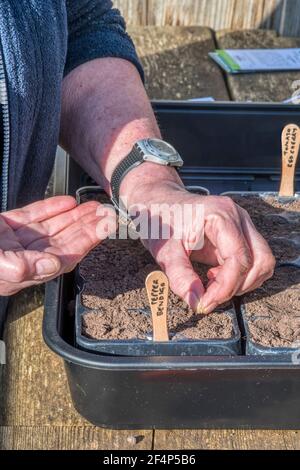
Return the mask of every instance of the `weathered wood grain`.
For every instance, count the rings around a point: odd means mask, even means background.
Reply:
[[[281,15],[279,31],[283,36],[287,36],[298,37],[300,36],[300,17],[299,13],[300,7],[300,0],[284,0],[283,14]]]
[[[5,339],[7,347],[7,359],[0,393],[1,421],[1,425],[36,426],[49,424],[56,425],[79,425],[83,426],[87,424],[76,412],[73,407],[69,395],[67,382],[62,361],[45,346],[41,335],[43,307],[38,308],[25,315],[21,316],[17,304],[11,311],[11,316],[5,332]],[[23,304],[19,304],[21,309]]]
[[[222,73],[217,65],[209,59],[208,53],[216,48],[212,31],[208,28],[196,27],[180,27],[176,28],[170,27],[137,27],[129,28],[129,32],[136,45],[137,49],[145,70],[146,86],[150,99],[186,99],[213,95],[217,100],[228,100],[228,94]]]
[[[300,79],[300,72],[284,72],[282,73],[260,73],[240,75],[227,75],[228,83],[232,99],[236,101],[256,101],[279,102],[291,97],[295,89],[293,85],[296,81]],[[216,39],[219,48],[277,48],[300,47],[300,39],[278,37],[274,31],[251,30],[247,31],[225,31],[216,32]]]
[[[148,23],[147,15],[148,15],[148,0],[114,0],[113,3],[116,8],[120,9],[122,13],[125,18],[128,25],[132,25],[136,26],[141,25],[147,25]]]
[[[210,450],[214,449],[223,450],[300,450],[300,433],[296,431],[255,431],[233,430],[185,430],[181,431],[155,431],[154,449],[157,450],[163,449],[167,450],[188,449]]]
[[[285,36],[300,36],[300,15],[298,14],[300,7],[300,0],[162,0],[115,0],[114,3],[116,7],[120,8],[129,25],[138,26],[152,25],[159,26],[171,25],[172,26],[192,26],[196,25],[207,26],[216,30],[229,28],[234,30],[241,29],[263,28],[272,29]]]
[[[0,400],[0,448],[23,449],[107,449],[114,448],[129,449],[133,446],[126,440],[131,436],[138,436],[138,443],[133,448],[151,448],[152,438],[152,431],[113,431],[96,428],[83,419],[74,409],[69,394],[67,381],[62,361],[49,350],[44,343],[41,335],[43,308],[38,308],[29,313],[26,307],[27,295],[19,295],[11,309],[9,321],[6,329],[5,338],[7,346],[7,363],[5,367],[1,367]],[[36,294],[35,300],[39,303],[39,295]]]
[[[0,450],[98,450],[150,450],[152,445],[152,432],[142,433],[133,433],[129,431],[115,431],[105,430],[91,426],[0,426]],[[136,437],[136,444],[130,444],[130,438],[130,437]]]

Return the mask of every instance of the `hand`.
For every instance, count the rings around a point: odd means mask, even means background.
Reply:
[[[5,296],[11,295],[24,288],[50,280],[65,272],[70,272],[86,254],[100,242],[96,228],[101,218],[96,213],[100,205],[95,202],[88,202],[77,207],[74,198],[67,196],[61,196],[34,203],[23,208],[0,214],[0,295]]]
[[[179,204],[183,207],[190,204],[193,208],[202,203],[204,212],[202,220],[194,219],[192,228],[195,230],[195,223],[200,224],[196,228],[196,233],[199,239],[202,231],[204,236],[204,243],[202,249],[191,250],[189,240],[191,232],[191,226],[183,225],[183,240],[176,239],[172,236],[167,240],[157,240],[149,239],[142,241],[168,276],[171,289],[191,306],[197,313],[210,313],[219,305],[229,300],[236,295],[241,295],[256,288],[273,275],[275,264],[275,260],[267,243],[255,228],[247,212],[236,204],[228,197],[214,196],[201,196],[189,193],[184,188],[178,177],[172,177],[154,182],[146,179],[148,183],[138,186],[135,173],[135,189],[126,193],[126,180],[123,186],[123,194],[127,195],[128,206],[139,204],[146,206],[148,214],[153,217],[158,216],[153,211],[153,205],[161,203],[170,205]],[[191,260],[199,262],[212,266],[207,275],[209,280],[206,291],[202,281],[195,272],[192,266]],[[171,221],[171,232],[174,232],[176,220]]]

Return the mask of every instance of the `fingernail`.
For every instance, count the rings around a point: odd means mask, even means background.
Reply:
[[[215,302],[211,302],[209,303],[203,303],[203,313],[207,315],[213,313],[216,308],[217,308],[219,304]]]
[[[207,314],[207,310],[204,306],[202,302],[203,301],[199,301],[198,306],[197,304],[197,309],[196,313],[199,314]]]
[[[190,297],[190,303],[194,312],[199,314],[200,315],[206,315],[207,311],[202,302],[202,298],[200,301],[199,296],[200,295],[197,295],[193,292],[191,292]]]
[[[37,261],[36,266],[36,274],[39,276],[48,276],[56,273],[58,269],[57,263],[53,260],[45,258],[46,259],[41,259]]]

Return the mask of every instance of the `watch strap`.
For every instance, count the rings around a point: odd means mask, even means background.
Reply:
[[[134,168],[138,166],[144,162],[142,154],[139,149],[135,144],[130,153],[118,164],[112,175],[111,180],[112,201],[119,213],[122,217],[123,221],[127,220],[128,221],[130,220],[127,213],[127,209],[120,199],[119,194],[121,183],[126,174]]]
[[[131,151],[117,166],[112,175],[111,180],[111,184],[112,196],[115,201],[118,202],[119,196],[120,186],[123,179],[128,172],[135,167],[143,163],[143,156],[139,150],[137,146],[134,146]]]

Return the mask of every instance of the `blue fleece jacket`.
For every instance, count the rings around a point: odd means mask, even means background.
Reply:
[[[59,131],[61,92],[61,85],[63,76],[79,65],[92,59],[104,57],[116,57],[128,60],[135,64],[142,75],[142,70],[132,42],[127,34],[124,21],[118,10],[112,8],[112,2],[107,0],[0,0],[0,42],[5,72],[5,78],[8,94],[8,102],[10,130],[8,169],[8,192],[4,195],[9,209],[43,198],[44,194],[53,166]],[[1,308],[0,304],[0,336],[1,334]],[[2,170],[2,178],[6,177]]]
[[[111,0],[0,0],[0,38],[8,88],[10,120],[10,148],[9,163],[8,208],[24,205],[34,200],[42,198],[52,170],[58,137],[60,113],[61,87],[63,76],[79,65],[92,59],[103,57],[117,57],[126,59],[134,63],[142,75],[142,71],[133,44],[125,30],[125,23],[119,11],[112,8]]]

